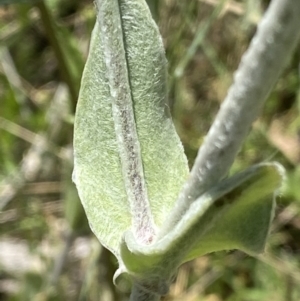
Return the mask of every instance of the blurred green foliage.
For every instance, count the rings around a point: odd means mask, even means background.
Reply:
[[[93,1],[24,1],[0,0],[0,243],[0,300],[92,300],[127,300],[130,284],[123,282],[117,291],[111,282],[115,267],[114,259],[98,243],[89,229],[74,187],[71,182],[72,124],[82,70],[87,55],[90,36],[95,20]],[[279,198],[273,229],[266,254],[257,258],[251,258],[239,252],[218,253],[203,257],[186,264],[180,269],[168,296],[164,300],[248,301],[265,300],[300,300],[300,128],[300,91],[299,70],[300,52],[294,56],[270,96],[261,116],[255,123],[232,169],[232,173],[244,169],[252,164],[273,159],[280,162],[288,169],[287,180]],[[162,0],[147,0],[152,12],[159,25],[164,41],[169,62],[169,98],[175,124],[182,140],[191,165],[233,78],[233,74],[254,33],[268,1],[250,0],[231,1],[205,0],[200,1]]]

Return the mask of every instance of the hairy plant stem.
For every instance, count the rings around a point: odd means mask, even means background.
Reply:
[[[132,289],[129,301],[159,301],[161,297],[161,296],[158,295],[145,290],[140,286],[139,285],[134,283]]]
[[[300,36],[300,0],[273,0],[258,27],[257,32],[244,56],[234,77],[234,81],[208,134],[198,154],[189,178],[180,194],[170,218],[160,234],[162,236],[169,232],[180,219],[187,210],[192,202],[205,191],[214,185],[227,174],[242,143],[249,132],[252,123],[258,116],[265,101],[296,46]]]

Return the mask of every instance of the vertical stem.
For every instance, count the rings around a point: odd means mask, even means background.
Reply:
[[[159,295],[152,293],[153,292],[146,291],[140,286],[138,284],[134,283],[133,285],[131,294],[130,299],[129,301],[158,301],[161,299]]]
[[[75,112],[76,102],[77,104],[78,93],[71,73],[66,61],[60,42],[58,40],[57,35],[55,31],[55,26],[53,20],[45,3],[44,0],[39,1],[34,5],[39,9],[42,22],[48,38],[51,45],[55,54],[61,74],[64,80],[68,87],[71,97],[72,111]]]

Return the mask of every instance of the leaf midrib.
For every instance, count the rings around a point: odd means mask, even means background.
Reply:
[[[149,202],[145,180],[140,145],[134,116],[132,90],[130,83],[130,74],[128,61],[128,57],[126,51],[126,35],[123,24],[122,15],[122,9],[120,0],[107,0],[101,1],[97,0],[98,12],[98,20],[100,27],[103,45],[107,76],[110,90],[115,131],[119,149],[119,154],[125,187],[131,211],[133,232],[140,243],[146,244],[152,241],[154,234],[154,224]]]

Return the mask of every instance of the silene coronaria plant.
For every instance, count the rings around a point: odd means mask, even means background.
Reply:
[[[274,196],[281,184],[284,170],[278,163],[267,163],[259,164],[231,177],[226,177],[235,157],[253,122],[257,117],[265,100],[295,48],[300,36],[300,0],[273,0],[260,24],[248,50],[243,57],[231,87],[209,132],[199,151],[193,169],[189,171],[183,148],[172,122],[167,103],[167,65],[162,40],[145,0],[96,0],[97,19],[92,35],[89,54],[84,71],[75,121],[74,150],[74,180],[91,227],[100,242],[114,254],[120,265],[113,278],[116,284],[121,274],[127,275],[132,281],[131,301],[160,300],[161,296],[167,294],[170,283],[180,265],[185,262],[208,253],[223,250],[239,249],[251,255],[263,252],[274,212]]]

